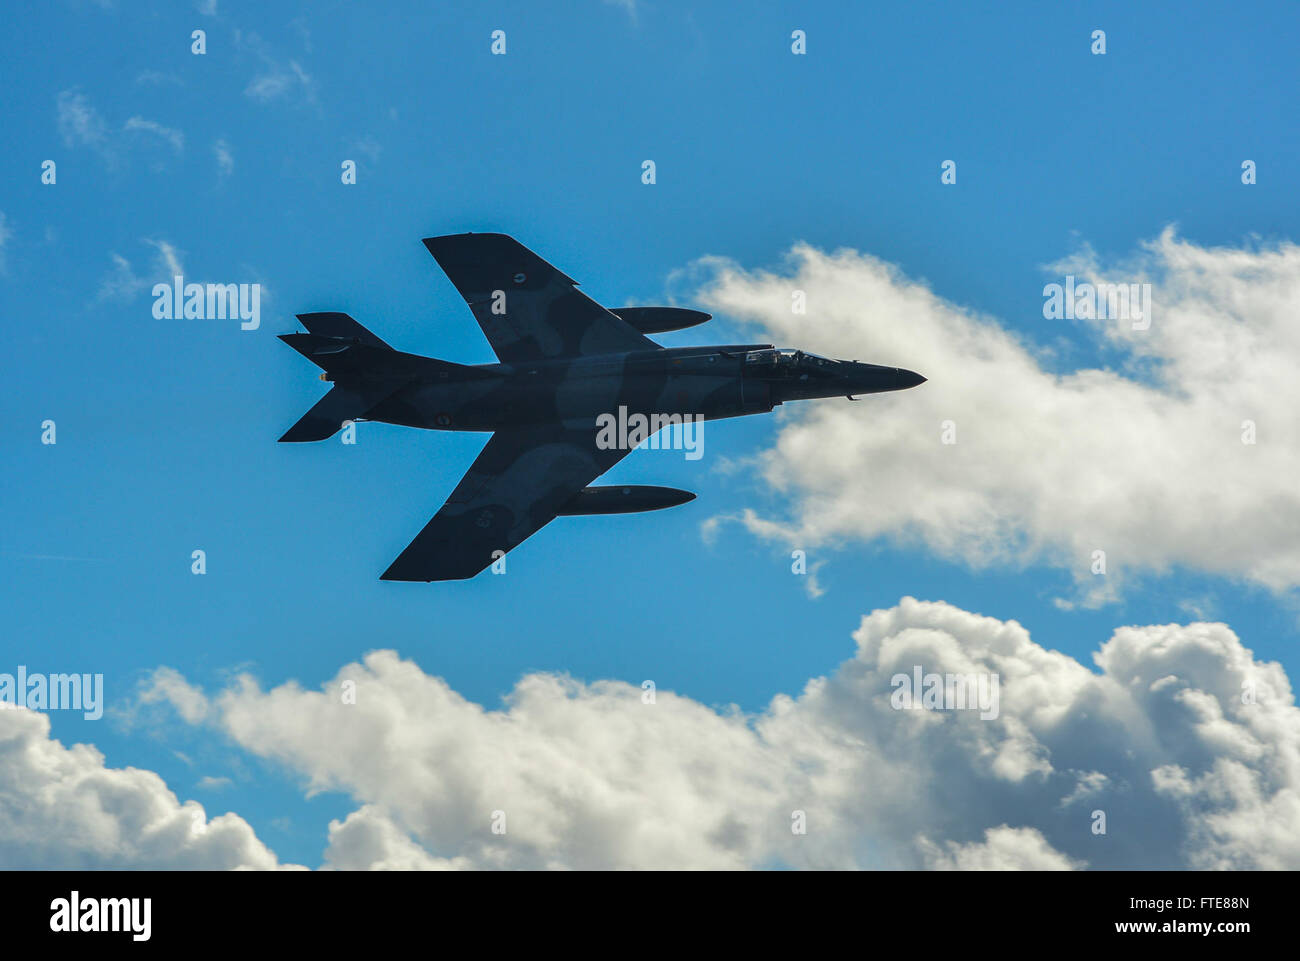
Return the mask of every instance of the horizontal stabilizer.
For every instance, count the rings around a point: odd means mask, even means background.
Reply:
[[[350,339],[374,347],[388,349],[389,345],[347,314],[340,312],[316,312],[296,315],[298,319],[309,332],[318,336]]]
[[[327,439],[340,430],[345,421],[358,419],[395,390],[398,384],[376,390],[358,390],[335,386],[280,438],[280,442],[309,442]]]

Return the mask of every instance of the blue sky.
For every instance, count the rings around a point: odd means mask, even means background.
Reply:
[[[507,576],[431,585],[380,583],[378,575],[441,505],[484,439],[363,423],[357,445],[274,443],[322,392],[313,368],[276,340],[304,310],[345,310],[399,349],[471,364],[494,359],[470,314],[419,239],[467,230],[510,232],[609,305],[691,302],[678,270],[709,254],[772,268],[795,241],[865,251],[1046,348],[1061,371],[1115,362],[1094,340],[1042,320],[1043,267],[1085,243],[1120,258],[1173,222],[1187,239],[1206,246],[1300,238],[1297,200],[1294,43],[1300,16],[1294,4],[752,4],[452,4],[218,4],[215,16],[176,3],[38,4],[4,40],[0,306],[6,329],[1,669],[103,671],[110,703],[126,704],[149,671],[166,664],[207,688],[246,668],[271,686],[293,679],[314,688],[369,649],[389,646],[490,708],[529,670],[657,683],[702,702],[753,711],[842,662],[862,614],[911,594],[1020,623],[1083,663],[1116,626],[1188,620],[1180,600],[1205,594],[1250,649],[1296,672],[1297,613],[1289,600],[1233,580],[1176,570],[1147,577],[1113,605],[1067,612],[1054,604],[1069,578],[1044,565],[977,571],[919,548],[853,543],[825,556],[822,597],[810,600],[783,550],[731,525],[706,544],[701,522],[743,506],[779,510],[780,497],[751,472],[718,470],[775,440],[776,417],[709,424],[703,460],[639,451],[607,476],[696,490],[693,504],[652,516],[560,519],[510,555]],[[235,809],[284,860],[318,864],[326,824],[355,806],[335,793],[305,800],[298,779],[205,730],[139,728],[54,714],[54,737],[95,743],[111,765],[149,768],[213,813]],[[161,279],[159,242],[176,249],[188,280],[263,283],[262,327],[245,333],[236,322],[154,320],[148,286]],[[721,315],[706,327],[661,338],[667,345],[754,340],[753,331]],[[90,110],[79,133],[60,125],[60,103]],[[1242,157],[1259,162],[1259,184],[1244,190],[1238,174]],[[958,186],[940,186],[939,163],[958,160]],[[1089,32],[1107,30],[1107,56],[1089,54]],[[489,55],[491,30],[506,30],[508,55]],[[790,54],[794,28],[808,32],[808,55]],[[358,162],[357,185],[339,183],[342,160]],[[39,444],[44,419],[57,421],[57,446]],[[207,551],[207,575],[189,573],[193,549]],[[207,30],[207,54],[189,52],[194,28]],[[57,161],[57,185],[40,184],[43,160]],[[656,161],[657,184],[641,184],[642,160]],[[231,778],[220,791],[198,787],[202,776]]]

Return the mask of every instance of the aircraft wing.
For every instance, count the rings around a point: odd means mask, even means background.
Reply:
[[[524,363],[537,360],[585,355],[659,349],[658,345],[575,288],[577,283],[506,234],[470,233],[424,239],[425,245],[468,304],[499,359],[505,363]]]
[[[470,578],[495,561],[494,552],[507,552],[554,519],[559,511],[574,495],[630,452],[624,449],[603,450],[596,446],[596,426],[577,429],[550,424],[496,431],[444,505],[380,579],[408,581],[436,581]]]

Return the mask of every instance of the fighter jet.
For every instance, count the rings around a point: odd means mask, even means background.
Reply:
[[[576,282],[509,236],[496,233],[469,233],[424,239],[423,243],[466,301],[500,362],[469,366],[398,351],[343,312],[298,314],[307,331],[279,337],[323,370],[320,378],[334,385],[279,441],[319,441],[330,437],[347,423],[364,420],[434,430],[493,432],[490,439],[440,510],[381,576],[383,580],[428,582],[471,578],[558,516],[639,512],[676,506],[696,495],[672,488],[640,486],[588,486],[630,452],[636,443],[614,444],[597,428],[603,416],[642,414],[650,423],[694,422],[768,412],[788,401],[894,391],[919,385],[926,379],[911,370],[821,357],[809,352],[760,344],[665,348],[645,336],[697,326],[711,318],[706,312],[673,307],[626,307],[606,309],[578,290]]]

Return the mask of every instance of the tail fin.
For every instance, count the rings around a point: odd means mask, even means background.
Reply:
[[[325,371],[320,379],[335,382],[335,386],[279,439],[283,442],[306,442],[326,439],[339,430],[345,421],[363,418],[377,405],[408,384],[426,378],[469,380],[494,376],[478,369],[395,350],[345,313],[321,312],[297,315],[309,332],[280,335],[280,339]]]

